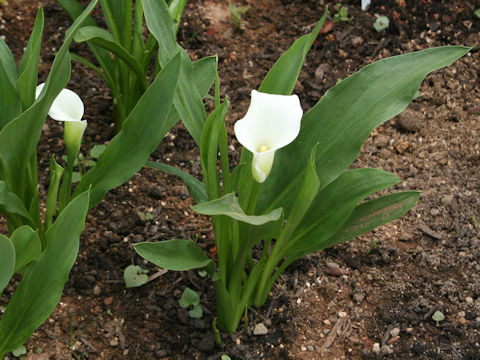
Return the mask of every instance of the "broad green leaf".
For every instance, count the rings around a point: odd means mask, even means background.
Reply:
[[[172,18],[175,24],[176,30],[178,29],[178,25],[180,21],[185,7],[187,2],[187,0],[171,0],[168,4],[168,8]]]
[[[165,172],[167,174],[176,176],[180,178],[185,184],[188,190],[191,197],[198,203],[208,201],[208,196],[206,192],[205,185],[193,176],[182,170],[166,164],[151,161],[147,161],[145,165],[152,168]]]
[[[315,156],[318,145],[317,145],[313,147],[310,155],[310,159],[305,174],[302,186],[297,193],[297,197],[293,205],[291,213],[281,234],[278,242],[283,241],[288,241],[297,227],[303,219],[317,195],[320,184],[316,171],[315,162]]]
[[[292,144],[276,152],[274,164],[270,175],[264,184],[258,205],[260,212],[282,206],[288,218],[298,188],[302,180],[311,149],[315,144],[319,143],[316,155],[316,167],[320,182],[320,189],[324,188],[340,175],[354,160],[358,154],[363,143],[373,129],[404,110],[413,98],[422,81],[429,72],[447,66],[468,52],[470,48],[458,46],[435,48],[384,59],[367,66],[330,89],[322,98],[303,118],[300,134]]]
[[[165,1],[151,0],[143,0],[144,9],[147,26],[156,39],[159,45],[158,58],[162,67],[180,50],[182,60],[182,64],[177,91],[175,92],[174,103],[176,109],[185,126],[197,144],[200,145],[202,129],[207,117],[202,98],[199,91],[195,85],[193,65],[187,53],[177,44],[175,39],[176,33],[174,24]]]
[[[132,25],[132,0],[124,0],[120,2],[117,0],[100,0],[100,2],[107,25],[116,40],[130,51],[131,47]]]
[[[40,255],[42,250],[41,242],[38,233],[28,226],[23,226],[16,229],[12,235],[10,239],[15,248],[16,257],[15,264],[15,272],[31,262],[37,259]]]
[[[0,130],[12,120],[20,114],[22,109],[20,97],[16,89],[17,85],[17,79],[15,78],[14,82],[11,81],[8,68],[4,68],[10,64],[5,59],[2,63],[0,60]],[[7,56],[1,52],[2,48],[1,44],[6,45],[0,37],[0,56]]]
[[[77,257],[80,235],[84,228],[86,215],[89,201],[87,192],[80,195],[70,202],[49,230],[45,233],[47,246],[39,258],[30,264],[12,297],[0,321],[0,355],[18,348],[32,335],[33,331],[45,321],[53,311],[61,297],[64,285],[68,278],[69,273]]]
[[[366,169],[357,169],[345,172],[336,180],[323,190],[319,192],[313,201],[309,209],[296,229],[295,233],[286,246],[283,253],[295,253],[312,247],[322,242],[332,236],[345,222],[357,204],[366,197],[376,192],[394,185],[400,180],[393,174],[377,169],[364,168]]]
[[[304,62],[307,54],[317,37],[322,27],[328,13],[327,10],[318,22],[310,34],[303,36],[296,40],[292,46],[281,56],[267,74],[258,90],[258,91],[273,94],[290,95],[294,88]]]
[[[355,238],[360,235],[400,217],[413,207],[421,194],[415,191],[405,191],[379,197],[362,203],[355,208],[346,222],[335,234],[323,243],[319,244],[318,248],[310,250],[313,252],[345,242]]]
[[[480,8],[478,9],[473,13],[476,15],[476,16],[480,18]]]
[[[171,240],[158,242],[142,242],[133,245],[136,252],[145,259],[162,268],[175,271],[184,271],[197,268],[201,268],[209,265],[212,261],[202,250],[202,249],[189,240],[175,239]]]
[[[204,98],[208,93],[214,81],[215,76],[216,68],[215,69],[217,59],[216,56],[208,56],[210,57],[205,57],[193,62],[193,67],[195,82],[197,88],[202,98]]]
[[[7,124],[0,132],[0,166],[2,174],[9,185],[10,191],[16,194],[25,202],[30,201],[25,194],[29,192],[25,189],[26,176],[25,172],[28,164],[34,153],[41,134],[43,125],[51,105],[56,97],[67,84],[70,78],[70,71],[71,67],[68,49],[73,39],[75,33],[96,4],[98,0],[93,0],[83,13],[77,19],[67,31],[65,39],[56,56],[42,92],[34,104],[30,107],[18,117]],[[37,188],[29,190],[37,192]]]
[[[110,51],[116,55],[125,62],[136,75],[142,86],[146,89],[148,86],[145,73],[141,64],[135,57],[130,54],[126,48],[116,41],[112,35],[106,30],[93,26],[85,26],[80,28],[75,37],[75,42],[88,42]]]
[[[22,201],[18,197],[17,195],[9,191],[8,192],[8,187],[5,181],[0,181],[0,212],[7,214],[15,214],[21,216],[33,226],[34,222],[30,215],[28,211],[25,207]]]
[[[235,193],[230,193],[220,198],[210,201],[197,204],[191,207],[191,209],[200,214],[213,216],[216,215],[224,215],[234,219],[240,221],[253,225],[262,225],[269,222],[278,220],[281,217],[282,209],[276,209],[265,215],[246,215],[240,206],[237,195],[236,197]]]
[[[0,68],[4,69],[6,74],[6,78],[11,82],[12,87],[16,89],[17,85],[17,70],[15,60],[10,50],[4,41],[0,36]]]
[[[0,297],[5,287],[6,287],[9,282],[11,278],[14,273],[15,265],[15,249],[13,245],[10,240],[6,237],[0,234]]]
[[[150,155],[156,148],[169,129],[165,124],[170,110],[179,72],[180,62],[178,55],[159,73],[154,81],[139,101],[123,125],[121,130],[112,140],[98,159],[97,164],[88,171],[82,178],[76,189],[75,194],[85,191],[91,187],[91,207],[98,203],[108,191],[122,184],[134,174],[143,166]]]
[[[124,280],[126,288],[140,287],[148,282],[148,277],[147,273],[148,271],[144,269],[139,266],[133,265],[129,265],[124,271]]]
[[[37,85],[38,67],[39,60],[42,41],[42,37],[44,26],[44,16],[42,8],[40,7],[37,13],[34,26],[27,45],[26,50],[21,60],[18,71],[18,91],[22,102],[22,106],[24,110],[33,104],[35,100],[35,90]]]

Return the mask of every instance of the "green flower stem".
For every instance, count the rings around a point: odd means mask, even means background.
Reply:
[[[59,215],[70,201],[71,199],[72,175],[74,166],[74,162],[76,157],[71,154],[72,153],[67,153],[67,161],[66,172],[64,172],[64,179],[60,188],[60,192],[59,199],[60,201],[58,214],[59,212]]]
[[[59,165],[55,161],[52,156],[50,172],[50,184],[47,195],[46,206],[45,222],[44,227],[44,231],[47,231],[53,223],[52,219],[56,212],[58,192],[59,188],[60,180],[63,174],[64,169]]]

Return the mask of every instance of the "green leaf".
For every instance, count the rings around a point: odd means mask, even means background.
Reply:
[[[476,16],[480,18],[480,8],[478,9],[473,13],[476,15]]]
[[[378,16],[373,26],[377,32],[379,32],[388,28],[389,26],[389,21],[388,17],[384,16]]]
[[[199,305],[195,305],[192,309],[188,311],[189,317],[195,319],[201,319],[203,316],[203,308]]]
[[[15,62],[11,53],[4,41],[0,37],[0,130],[14,118],[20,114],[22,109],[21,106],[21,101],[17,89],[17,82]]]
[[[28,226],[23,226],[16,229],[12,235],[10,239],[15,248],[16,259],[15,260],[15,272],[31,262],[37,259],[41,254],[42,248],[41,241],[39,237],[38,233]]]
[[[123,125],[121,130],[112,140],[98,159],[97,164],[83,176],[75,191],[75,195],[92,187],[90,207],[98,203],[108,191],[122,184],[132,176],[143,166],[150,155],[156,148],[170,128],[165,125],[170,108],[178,77],[180,64],[179,56],[177,56],[159,73],[154,81],[138,102]]]
[[[180,21],[186,5],[187,1],[188,0],[171,0],[168,5],[168,8],[172,18],[174,21],[176,28],[177,29],[178,29],[178,25]]]
[[[111,57],[110,53],[106,50],[96,46],[94,44],[88,43],[89,46],[103,70],[105,75],[102,76],[112,91],[115,77],[115,66],[114,62]],[[57,1],[73,20],[76,20],[82,13],[84,9],[80,3],[76,0],[57,0]],[[89,16],[84,20],[84,25],[91,26],[96,26],[97,24],[91,16]],[[73,60],[79,61],[78,56],[72,56]]]
[[[400,217],[413,207],[421,194],[415,191],[405,191],[383,196],[372,200],[367,201],[357,206],[353,211],[348,219],[338,231],[333,236],[323,243],[318,246],[314,252],[351,240],[364,233]]]
[[[89,201],[87,192],[73,199],[59,216],[53,225],[45,234],[47,246],[41,256],[29,266],[11,299],[0,322],[0,355],[18,348],[32,335],[33,331],[45,321],[54,310],[60,299],[64,285],[68,278],[69,273],[76,259],[79,246],[79,237],[84,228],[86,215]]]
[[[0,234],[0,297],[5,287],[6,287],[9,282],[11,278],[14,273],[15,267],[15,249],[13,245],[10,240],[6,237]]]
[[[221,196],[220,182],[219,181],[217,166],[217,157],[219,148],[219,144],[222,137],[220,133],[226,131],[223,126],[229,105],[228,98],[224,103],[216,107],[216,108],[209,116],[203,128],[200,148],[201,158],[201,162],[206,189],[209,199],[216,199]]]
[[[90,156],[95,159],[98,159],[103,152],[104,152],[107,147],[108,146],[103,144],[101,145],[96,145],[91,148],[89,152]]]
[[[176,176],[180,178],[185,184],[188,190],[191,197],[198,203],[208,201],[208,196],[206,192],[205,185],[193,176],[182,170],[166,164],[151,161],[147,161],[145,165],[152,168],[165,172],[167,174]]]
[[[201,268],[209,265],[212,261],[209,257],[205,255],[202,249],[189,240],[175,239],[171,240],[158,242],[142,242],[133,245],[136,252],[145,259],[162,268],[175,271],[183,271],[197,268]]]
[[[288,50],[280,57],[267,74],[258,90],[265,93],[286,95],[290,95],[294,88],[304,62],[307,54],[317,37],[322,27],[328,13],[327,10],[318,22],[310,34],[303,36],[296,40]]]
[[[139,266],[133,265],[129,265],[124,271],[124,279],[126,288],[140,287],[148,282],[148,275],[146,275],[148,271],[144,269]]]
[[[346,221],[357,204],[366,197],[371,194],[396,184],[400,181],[395,175],[378,169],[365,168],[348,171],[344,173],[316,196],[309,209],[296,229],[295,233],[284,250],[284,253],[294,253],[311,248],[321,243],[333,235]]]
[[[10,50],[4,41],[0,36],[0,68],[4,69],[6,75],[6,79],[10,82],[13,88],[17,89],[17,70],[15,60]]]
[[[117,0],[100,0],[100,2],[108,28],[111,30],[115,40],[130,50],[132,33],[132,0],[124,0],[120,2]]]
[[[8,187],[5,181],[0,181],[0,211],[4,214],[16,214],[22,216],[25,220],[29,221],[33,227],[34,222],[30,215],[28,211],[21,200],[17,195],[13,193],[8,191]]]
[[[187,287],[183,292],[180,300],[179,301],[180,306],[185,309],[191,306],[195,306],[200,304],[200,299],[199,294],[195,291]]]
[[[23,355],[26,355],[27,353],[26,348],[24,346],[20,346],[12,351],[12,355],[19,358]]]
[[[38,66],[42,41],[42,37],[44,26],[44,16],[42,8],[40,7],[37,13],[34,26],[27,45],[26,50],[22,58],[19,66],[18,89],[22,104],[24,110],[33,104],[35,100],[35,92],[37,84],[38,70]]]
[[[282,241],[288,241],[297,227],[302,221],[303,219],[317,195],[320,184],[316,171],[315,162],[315,156],[318,145],[313,147],[310,155],[310,159],[305,174],[303,183],[298,192],[297,197],[293,205],[291,214],[287,220],[286,224],[280,236],[279,242]]]
[[[159,62],[162,67],[174,56],[180,51],[182,64],[179,79],[177,91],[175,92],[174,105],[185,126],[197,144],[200,145],[202,129],[207,117],[202,98],[199,91],[195,85],[195,77],[192,63],[188,55],[176,42],[176,33],[174,24],[165,1],[151,0],[143,0],[145,17],[148,29],[155,37],[159,45],[158,58]]]
[[[210,57],[205,57],[193,62],[193,69],[195,80],[195,84],[202,98],[204,98],[208,93],[214,81],[216,70],[216,66],[217,56],[208,56]]]
[[[88,42],[110,51],[116,55],[126,63],[135,74],[145,89],[148,87],[144,70],[141,64],[133,55],[128,52],[128,50],[115,40],[113,36],[106,30],[93,26],[85,26],[78,31],[75,37],[75,42]]]
[[[425,76],[430,72],[448,65],[468,52],[470,48],[457,46],[435,48],[384,59],[367,66],[330,89],[314,107],[303,117],[300,134],[292,144],[276,152],[272,170],[263,187],[258,204],[258,210],[267,211],[280,206],[284,207],[287,219],[296,196],[296,190],[300,186],[311,149],[315,144],[319,143],[316,155],[316,168],[320,183],[320,189],[324,188],[346,170],[357,156],[363,143],[373,129],[404,110],[412,99]]]
[[[191,207],[191,209],[200,214],[213,216],[214,215],[225,215],[233,219],[254,225],[262,225],[269,222],[278,220],[282,214],[282,209],[276,209],[265,215],[246,215],[242,209],[238,201],[238,197],[234,193],[230,193],[220,198],[210,201],[197,204]]]

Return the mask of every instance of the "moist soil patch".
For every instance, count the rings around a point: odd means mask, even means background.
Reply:
[[[376,167],[395,173],[402,181],[396,188],[423,191],[418,204],[404,217],[350,242],[294,262],[280,278],[263,308],[249,310],[248,323],[242,324],[236,334],[222,336],[222,345],[216,345],[211,325],[216,309],[214,290],[209,280],[199,276],[198,272],[164,272],[139,258],[131,247],[136,242],[182,238],[195,240],[213,256],[214,236],[208,218],[197,215],[188,207],[193,204],[184,185],[177,179],[145,167],[124,185],[114,190],[89,213],[77,260],[56,310],[25,345],[28,352],[24,359],[219,359],[223,353],[237,359],[480,359],[480,138],[479,53],[477,48],[449,67],[429,75],[420,87],[419,96],[404,112],[375,130],[364,144],[354,167]],[[311,50],[295,88],[305,110],[311,108],[332,85],[366,65],[386,57],[437,46],[457,44],[472,45],[480,41],[480,19],[473,14],[480,4],[473,0],[374,0],[366,13],[360,10],[360,1],[343,1],[353,19],[334,23],[335,2],[320,0],[289,1],[285,0],[242,1],[236,5],[250,6],[240,27],[232,20],[227,1],[189,1],[177,37],[193,59],[216,54],[219,58],[222,96],[229,96],[232,105],[227,119],[232,159],[238,159],[240,147],[233,137],[233,123],[245,114],[252,89],[256,89],[272,64],[297,37],[309,32],[328,6],[332,15]],[[43,81],[71,20],[54,1],[10,0],[0,7],[0,33],[19,62],[29,35],[39,3],[44,7],[46,19],[40,74]],[[77,91],[85,103],[85,117],[89,122],[82,151],[107,142],[116,134],[111,122],[111,95],[99,76],[74,62],[69,88]],[[198,149],[184,128],[177,124],[152,156],[152,160],[169,163],[201,178]],[[51,154],[63,154],[62,126],[47,118],[39,148],[41,192],[48,186],[48,162]],[[186,286],[200,293],[204,318],[194,321],[177,303]],[[140,288],[125,289],[122,270],[133,263],[147,269],[154,279]],[[373,27],[377,14],[389,17],[389,28],[378,33]],[[7,288],[0,303],[4,307],[16,285],[13,281]],[[262,323],[268,330],[266,335],[253,336],[254,325]],[[87,47],[74,43],[71,50],[90,58]],[[446,316],[438,325],[431,316],[437,309]],[[6,235],[6,222],[0,219],[0,230]]]

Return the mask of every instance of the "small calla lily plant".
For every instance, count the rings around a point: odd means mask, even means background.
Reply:
[[[431,49],[381,60],[362,69],[343,80],[327,91],[313,108],[303,115],[298,96],[292,94],[309,48],[313,45],[326,18],[326,13],[310,33],[298,39],[269,71],[258,90],[253,90],[250,106],[244,117],[234,124],[234,133],[243,147],[238,165],[232,168],[225,121],[229,104],[227,97],[221,104],[219,78],[217,73],[215,87],[215,108],[203,126],[200,147],[203,182],[177,168],[164,164],[148,162],[149,166],[179,177],[183,180],[196,203],[192,208],[196,213],[211,216],[216,243],[217,259],[210,259],[196,243],[185,239],[138,243],[133,246],[139,255],[163,268],[180,271],[202,268],[210,274],[217,294],[217,315],[213,325],[228,333],[236,331],[242,318],[248,323],[247,309],[251,306],[262,306],[267,300],[274,283],[292,262],[304,256],[352,239],[405,214],[418,201],[419,193],[415,191],[403,191],[377,197],[371,196],[401,181],[396,175],[378,169],[362,168],[349,169],[363,144],[373,129],[403,111],[414,97],[421,82],[428,73],[446,66],[468,52],[470,48],[457,46]]]
[[[269,175],[273,164],[275,153],[277,150],[289,144],[298,136],[303,113],[298,95],[280,95],[264,93],[253,90],[251,96],[251,104],[244,118],[239,120],[235,124],[234,129],[237,140],[247,149],[253,154],[252,167],[252,177],[259,183],[263,183]]]

